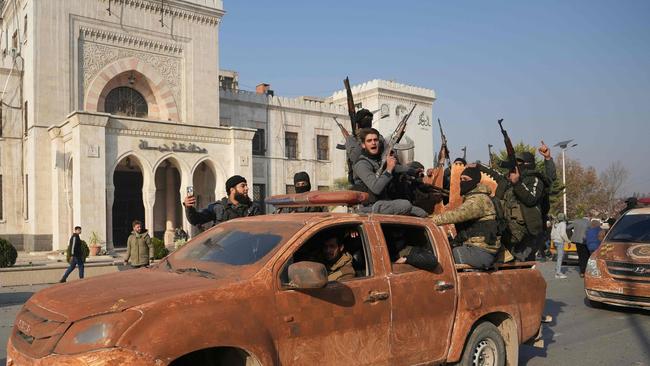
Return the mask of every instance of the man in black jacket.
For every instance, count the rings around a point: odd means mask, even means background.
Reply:
[[[311,191],[311,187],[310,178],[307,172],[302,171],[294,174],[294,181],[295,193],[299,194],[304,193]],[[320,212],[326,212],[328,208],[321,206],[306,206],[304,207],[282,207],[278,209],[275,213],[297,213]]]
[[[72,235],[70,238],[69,243],[68,250],[70,254],[70,264],[68,268],[59,282],[63,283],[66,282],[67,278],[70,274],[75,268],[77,265],[79,268],[79,278],[82,279],[84,278],[84,257],[81,240],[79,236],[81,232],[81,226],[76,226]]]
[[[196,200],[195,196],[186,196],[183,203],[185,207],[187,219],[193,225],[200,225],[212,221],[215,225],[236,218],[250,216],[254,216],[262,214],[260,207],[248,197],[248,187],[246,179],[238,174],[229,178],[226,182],[225,186],[228,196],[219,201],[209,204],[207,208],[197,211],[195,208]]]

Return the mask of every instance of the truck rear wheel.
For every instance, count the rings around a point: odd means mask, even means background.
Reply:
[[[505,344],[500,332],[496,326],[489,322],[483,322],[474,329],[469,338],[464,349],[460,364],[462,366],[504,366],[506,357]]]

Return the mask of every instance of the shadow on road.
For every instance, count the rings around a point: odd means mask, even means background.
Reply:
[[[6,293],[0,294],[0,308],[9,306],[18,305],[25,303],[35,292],[12,292],[10,293]]]
[[[642,328],[641,323],[637,318],[640,316],[650,316],[650,310],[641,309],[639,308],[623,307],[599,303],[592,303],[585,297],[584,302],[586,306],[602,310],[621,314],[625,315],[629,327],[634,333],[638,341],[647,354],[650,354],[650,337],[645,329]]]
[[[544,341],[544,348],[537,348],[525,345],[520,347],[519,362],[520,365],[524,365],[532,359],[538,357],[545,358],[547,355],[547,350],[549,345],[555,342],[553,328],[556,324],[558,315],[562,312],[563,307],[568,306],[564,302],[547,299],[545,303],[544,315],[548,315],[552,317],[551,323],[542,323],[542,337]]]

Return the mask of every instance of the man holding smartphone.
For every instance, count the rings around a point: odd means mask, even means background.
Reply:
[[[222,222],[241,217],[254,216],[262,214],[260,207],[249,198],[247,181],[244,177],[236,175],[229,178],[226,182],[225,186],[228,196],[223,198],[219,201],[209,204],[208,207],[199,211],[195,208],[196,202],[196,198],[193,194],[193,190],[188,187],[188,194],[185,198],[183,203],[185,207],[187,219],[193,225],[197,226],[212,221],[215,225]]]

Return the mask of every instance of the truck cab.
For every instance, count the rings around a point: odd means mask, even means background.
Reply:
[[[446,233],[427,219],[399,216],[340,213],[295,213],[241,218],[222,223],[195,237],[183,247],[152,267],[115,273],[53,286],[37,293],[27,302],[17,317],[8,346],[8,365],[111,364],[150,365],[412,365],[447,363],[499,365],[517,365],[519,345],[538,336],[545,300],[546,283],[532,263],[496,266],[494,270],[480,271],[454,263]],[[352,259],[354,277],[339,281],[328,281],[326,268],[321,259],[323,239],[335,236]],[[437,260],[436,269],[429,271],[394,262],[395,232],[409,246],[425,248],[433,252]]]

